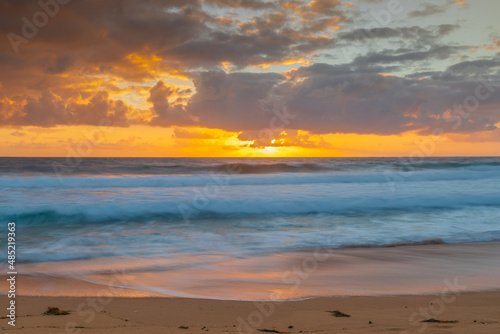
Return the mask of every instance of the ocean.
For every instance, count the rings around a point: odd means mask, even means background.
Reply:
[[[87,158],[83,159],[47,158],[0,158],[0,219],[4,225],[11,221],[17,222],[17,262],[25,267],[25,275],[86,277],[88,281],[97,282],[96,276],[111,268],[138,273],[161,273],[162,277],[180,268],[220,268],[229,264],[228,259],[256,259],[294,251],[318,248],[376,247],[401,244],[438,243],[468,243],[500,240],[500,158],[429,158],[413,163],[401,158]],[[158,284],[166,279],[155,279],[134,288],[170,295],[194,296],[175,288],[176,283]],[[0,247],[6,249],[6,239],[1,238]],[[183,276],[177,275],[177,285]]]

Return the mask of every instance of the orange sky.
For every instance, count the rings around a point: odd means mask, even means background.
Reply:
[[[18,128],[0,128],[0,136],[6,140],[0,146],[3,156],[111,157],[277,157],[297,156],[306,157],[330,157],[403,156],[407,157],[452,156],[495,156],[500,155],[500,147],[495,139],[488,133],[460,136],[420,136],[409,132],[404,134],[387,136],[347,134],[313,135],[303,132],[302,136],[307,139],[307,147],[295,146],[275,146],[260,148],[249,147],[250,141],[242,141],[237,138],[239,134],[216,129],[196,128],[167,128],[144,126],[134,126],[126,128],[79,126],[59,126],[52,128],[26,127]]]

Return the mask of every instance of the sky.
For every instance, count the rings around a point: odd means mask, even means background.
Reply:
[[[122,0],[0,0],[0,156],[151,157],[187,157],[396,156],[415,157],[438,156],[499,156],[500,150],[500,1],[482,0],[447,0],[427,1],[393,0],[275,0]]]

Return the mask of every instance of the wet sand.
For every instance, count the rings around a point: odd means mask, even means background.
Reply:
[[[55,277],[33,274],[42,272],[51,267],[51,263],[21,265],[17,281],[18,294],[16,300],[17,317],[15,330],[25,333],[199,333],[207,331],[214,333],[317,333],[500,333],[500,242],[469,244],[444,244],[396,247],[298,251],[254,258],[218,262],[212,266],[182,268],[170,271],[141,271],[139,267],[129,272],[116,273],[110,263],[97,264],[110,270],[84,277],[75,276],[77,269],[88,270],[84,262],[66,263],[54,263]],[[161,283],[176,293],[204,297],[200,298],[171,298],[162,290],[152,292],[139,288]],[[69,315],[51,316],[43,314],[49,306],[71,311]],[[1,319],[0,328],[7,330],[15,329],[7,324],[9,319]],[[329,311],[339,311],[351,317],[335,317]],[[0,291],[6,292],[5,276],[1,278]],[[295,301],[284,300],[316,295],[311,299]],[[258,299],[262,301],[213,300],[217,299]],[[7,296],[0,296],[1,305],[8,306]],[[431,318],[436,322],[421,322]]]
[[[127,297],[146,297],[153,296],[232,300],[284,300],[330,296],[363,296],[409,294],[428,294],[439,293],[447,286],[447,282],[456,282],[456,289],[462,291],[482,291],[500,289],[500,242],[489,243],[445,244],[375,248],[323,249],[297,251],[244,258],[225,257],[221,255],[205,256],[209,260],[189,257],[182,259],[183,266],[172,266],[168,259],[113,258],[78,261],[19,264],[18,288],[22,295],[51,296],[78,296],[109,295]],[[0,294],[7,292],[3,276],[0,285]],[[119,291],[114,287],[127,288]]]

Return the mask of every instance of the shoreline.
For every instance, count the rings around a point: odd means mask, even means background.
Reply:
[[[199,298],[203,299],[245,301],[300,300],[323,297],[427,295],[438,293],[452,281],[461,292],[500,291],[500,242],[456,244],[428,243],[421,245],[390,247],[301,250],[247,258],[215,257],[215,261],[200,265],[187,265],[174,269],[162,259],[157,259],[145,265],[143,259],[119,258],[94,260],[19,264],[17,281],[18,295],[56,297],[98,296]],[[5,276],[0,274],[0,295],[8,291]]]

